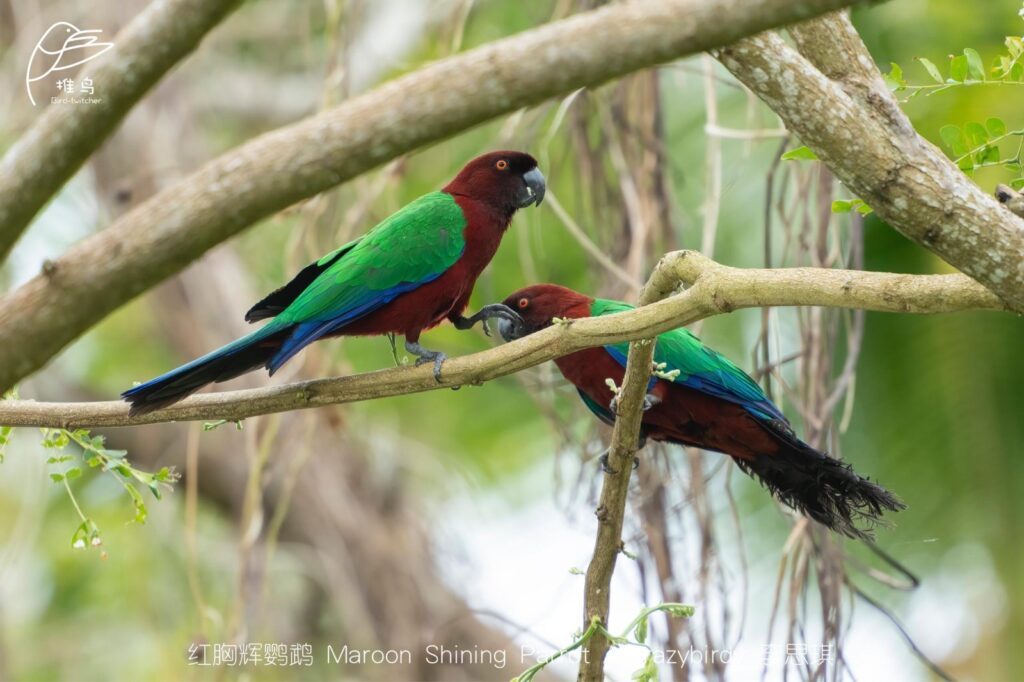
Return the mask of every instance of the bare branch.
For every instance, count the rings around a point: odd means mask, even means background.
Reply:
[[[623,383],[619,390],[616,416],[598,508],[594,511],[598,521],[594,552],[585,577],[584,608],[584,628],[596,618],[607,628],[609,615],[611,582],[617,558],[622,548],[622,531],[629,487],[642,419],[642,406],[651,374],[655,345],[653,337],[630,343]],[[583,649],[577,678],[579,682],[602,682],[605,678],[603,665],[611,642],[606,637],[598,635],[589,639]],[[652,303],[667,295],[661,273],[662,268],[671,269],[664,259],[655,270],[640,296],[641,305]]]
[[[136,207],[103,232],[81,242],[28,283],[0,300],[1,391],[38,369],[75,338],[125,302],[178,271],[213,246],[268,215],[347,180],[394,157],[507,112],[663,62],[733,42],[740,37],[846,6],[853,0],[660,0],[650,2],[613,4],[501,40],[427,66],[328,111],[257,138],[220,157]]]
[[[239,0],[171,0],[150,4],[113,39],[114,47],[84,68],[81,76],[92,79],[99,89],[99,103],[77,106],[49,106],[17,143],[9,149],[0,162],[0,262],[4,261],[13,245],[35,215],[115,129],[136,103],[173,67],[195,49],[204,37],[240,4]]]
[[[917,134],[887,89],[867,50],[844,14],[836,14],[793,29],[802,54],[771,32],[746,39],[720,51],[721,62],[773,109],[853,193],[862,198],[890,225],[988,287],[1018,312],[1024,312],[1024,223],[974,184],[936,148]]]
[[[924,313],[1009,309],[995,295],[965,275],[909,275],[812,268],[764,269],[740,269],[722,266],[694,251],[677,251],[663,257],[646,285],[644,300],[665,299],[621,314],[568,321],[511,343],[471,355],[450,359],[444,364],[441,381],[436,383],[429,367],[401,367],[355,375],[246,390],[197,395],[168,408],[129,419],[126,404],[119,401],[84,403],[46,403],[27,400],[0,401],[0,425],[70,428],[120,427],[171,421],[238,420],[257,415],[374,399],[465,385],[478,385],[584,348],[648,338],[703,318],[742,308],[772,306],[827,306],[887,312]],[[677,295],[670,296],[681,283],[689,287]]]

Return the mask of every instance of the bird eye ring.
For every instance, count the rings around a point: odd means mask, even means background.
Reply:
[[[509,164],[506,160],[502,159],[496,162],[496,169],[503,171],[507,169]]]
[[[518,306],[521,308],[526,308],[528,305],[529,301],[526,297],[522,298],[518,301]]]

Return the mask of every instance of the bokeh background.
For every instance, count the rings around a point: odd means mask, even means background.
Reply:
[[[36,429],[16,430],[0,472],[0,679],[510,679],[534,661],[521,659],[522,645],[543,654],[569,643],[581,619],[584,570],[592,550],[599,455],[607,437],[549,365],[481,386],[257,419],[204,431],[199,424],[162,425],[104,433],[140,469],[174,466],[184,477],[161,502],[147,497],[148,521],[139,526],[120,483],[93,470],[71,483],[77,500],[102,531],[102,547],[71,549],[78,518]],[[627,525],[627,547],[637,558],[620,560],[614,586],[612,625],[623,628],[641,607],[671,598],[698,606],[690,622],[651,621],[657,648],[729,649],[732,661],[662,668],[662,679],[751,679],[768,659],[767,679],[808,677],[814,670],[783,660],[787,644],[833,658],[827,679],[934,679],[923,656],[959,679],[1013,680],[1024,665],[1024,549],[1024,422],[1020,417],[1024,325],[1014,316],[977,313],[930,317],[809,310],[745,311],[705,321],[704,339],[765,381],[808,439],[839,454],[904,498],[909,508],[877,535],[888,562],[861,546],[801,526],[721,456],[650,447],[639,470]],[[521,148],[539,157],[552,194],[542,207],[522,212],[477,287],[472,308],[498,300],[524,284],[545,280],[630,301],[661,252],[696,247],[729,266],[812,265],[922,273],[951,269],[874,218],[830,213],[831,199],[851,198],[818,163],[778,160],[796,145],[773,115],[708,57],[694,57],[509,116],[414,153],[262,222],[108,318],[19,388],[23,398],[102,400],[244,332],[243,311],[291,274],[425,191],[437,189],[477,152]],[[143,101],[115,134],[37,219],[0,272],[5,290],[24,282],[48,259],[223,151],[439,58],[591,7],[589,0],[327,0],[252,0],[233,15]],[[987,64],[1003,50],[1004,36],[1024,33],[1019,1],[895,0],[854,13],[854,21],[878,64],[899,63],[911,84],[930,82],[915,56],[946,67],[948,55],[975,47]],[[113,36],[145,3],[0,0],[0,88],[8,94],[0,128],[0,150],[11,146],[39,115],[24,96],[23,69],[45,27],[62,19]],[[940,127],[1000,116],[1011,129],[1024,127],[1020,85],[959,87],[905,104],[918,131],[938,144]],[[289,365],[272,382],[373,370],[396,362],[386,338],[322,342]],[[190,666],[189,646],[239,642],[312,644],[312,666]],[[337,664],[325,655],[325,646],[413,650],[409,665]],[[507,664],[429,665],[421,653],[430,643],[467,651],[509,651]],[[441,328],[426,335],[429,345],[462,355],[495,343],[480,333]],[[613,649],[607,667],[612,679],[627,680],[646,652]],[[994,167],[974,177],[986,191],[1013,175]],[[543,675],[574,678],[574,661],[561,661]],[[266,385],[265,375],[251,375],[224,387]],[[896,563],[921,580],[914,590]]]

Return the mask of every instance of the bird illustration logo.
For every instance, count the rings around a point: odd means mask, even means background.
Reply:
[[[98,29],[82,30],[68,22],[61,21],[50,26],[37,43],[30,57],[26,71],[26,89],[33,106],[37,105],[32,92],[32,84],[56,72],[67,70],[92,60],[113,47],[113,43],[99,42],[97,35],[103,31]],[[38,75],[33,75],[34,68],[44,70]]]

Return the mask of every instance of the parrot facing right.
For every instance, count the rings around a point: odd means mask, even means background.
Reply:
[[[870,533],[857,527],[854,521],[877,522],[885,510],[896,511],[906,508],[901,501],[882,487],[856,474],[851,467],[800,440],[781,411],[768,399],[756,382],[728,359],[703,344],[691,331],[680,328],[659,335],[655,347],[655,364],[665,363],[664,373],[679,371],[674,380],[652,376],[645,401],[640,437],[729,454],[744,472],[754,476],[782,502],[833,530],[854,538],[869,539]],[[523,326],[499,321],[501,337],[508,341],[550,326],[554,318],[577,318],[607,315],[626,311],[633,307],[622,302],[593,298],[554,284],[539,284],[516,291],[503,302],[522,316]],[[575,386],[587,407],[601,420],[611,425],[615,420],[614,395],[606,380],[622,385],[629,343],[618,343],[576,352],[554,360],[562,375]]]
[[[517,209],[542,202],[547,184],[533,157],[521,152],[499,150],[471,160],[449,184],[410,203],[359,238],[343,246],[303,269],[291,282],[270,294],[250,309],[244,318],[250,322],[271,318],[267,324],[248,335],[176,369],[124,392],[121,396],[131,404],[130,415],[143,414],[177,402],[207,384],[230,379],[263,366],[272,374],[308,344],[328,336],[403,333],[407,351],[418,357],[417,364],[432,362],[437,379],[446,354],[420,346],[420,333],[448,319],[460,330],[495,317],[518,323],[518,314],[500,305],[487,306],[469,318],[462,316],[478,277],[494,255]]]

